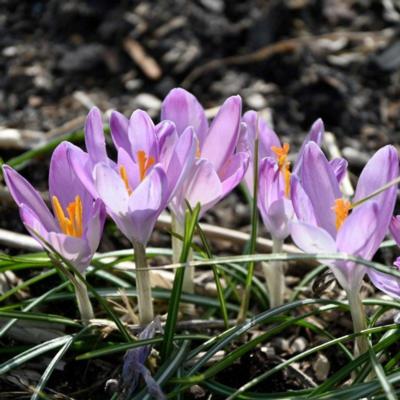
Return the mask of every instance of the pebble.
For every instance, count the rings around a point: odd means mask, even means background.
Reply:
[[[246,99],[245,99],[249,107],[253,109],[258,110],[262,109],[266,107],[267,103],[266,99],[259,93],[254,93],[246,97]]]
[[[320,353],[318,353],[317,357],[314,363],[313,364],[313,369],[316,377],[318,381],[323,381],[327,378],[330,371],[330,363],[328,359],[324,354]]]
[[[147,93],[140,93],[135,99],[136,104],[139,108],[154,110],[159,110],[161,107],[161,100],[159,99],[155,96],[151,94]]]
[[[300,353],[304,351],[307,347],[308,342],[304,337],[300,336],[299,336],[292,342],[291,349],[293,353]]]

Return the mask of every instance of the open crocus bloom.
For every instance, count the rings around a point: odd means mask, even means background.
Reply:
[[[274,160],[279,164],[279,168],[286,174],[286,180],[287,180],[291,170],[288,158],[290,147],[288,143],[282,143],[275,132],[270,128],[268,124],[263,118],[259,118],[255,111],[251,110],[243,114],[242,122],[246,125],[246,129],[242,131],[238,145],[239,150],[248,152],[250,156],[249,166],[244,179],[250,193],[253,193],[253,175],[254,145],[257,133],[259,138],[258,157],[261,168],[261,163],[264,158],[268,157]],[[324,126],[322,120],[318,119],[313,124],[303,143],[293,167],[292,172],[296,174],[300,169],[302,157],[305,146],[308,142],[312,141],[320,145],[322,141],[324,132]]]
[[[251,154],[250,161],[250,165],[247,171],[244,179],[250,193],[253,193],[253,176],[254,144],[258,129],[259,143],[259,182],[258,205],[264,224],[274,239],[283,240],[289,235],[289,223],[294,217],[293,208],[291,202],[290,184],[292,175],[290,163],[288,157],[290,147],[288,143],[281,144],[280,140],[273,130],[269,127],[266,121],[258,117],[256,111],[249,111],[241,118],[248,128],[240,138],[239,147]],[[292,172],[296,175],[300,171],[302,158],[305,146],[309,142],[314,142],[320,145],[322,141],[324,131],[324,127],[321,120],[317,120],[313,125],[300,150]]]
[[[248,166],[248,152],[235,152],[237,145],[241,128],[241,98],[237,96],[232,96],[225,101],[210,126],[209,125],[203,108],[192,94],[181,88],[171,90],[163,101],[161,115],[162,121],[173,121],[180,137],[190,126],[194,131],[197,138],[196,162],[172,201],[170,207],[179,219],[183,219],[186,199],[192,207],[199,203],[201,204],[201,215],[208,210],[231,191],[241,181]]]
[[[194,161],[196,148],[196,142],[192,128],[188,128],[178,137],[173,123],[165,122],[155,126],[148,114],[140,110],[135,111],[129,120],[115,111],[112,115],[110,122],[112,137],[118,153],[118,158],[116,163],[107,157],[103,126],[99,110],[95,108],[89,113],[85,127],[85,141],[87,153],[75,146],[69,150],[69,155],[74,168],[81,181],[94,196],[102,199],[109,214],[129,240],[146,244],[158,217],[165,208],[186,175]]]
[[[21,218],[26,228],[43,247],[49,250],[47,244],[41,241],[40,237],[70,262],[81,272],[88,266],[98,246],[102,234],[105,217],[104,206],[100,200],[95,200],[82,184],[73,171],[67,156],[69,143],[63,142],[54,151],[51,159],[49,175],[49,192],[53,210],[52,214],[39,194],[25,178],[7,165],[3,166],[5,180],[12,196],[19,207]]]
[[[301,169],[299,179],[293,179],[291,187],[292,191],[292,202],[298,220],[291,223],[291,235],[297,246],[308,253],[328,253],[343,252],[369,260],[373,257],[388,230],[396,199],[396,185],[392,186],[380,194],[354,207],[349,201],[343,198],[333,169],[318,146],[314,143],[310,143],[305,146],[303,157],[304,168]],[[397,177],[399,173],[399,161],[397,152],[393,146],[385,146],[372,157],[363,170],[360,176],[353,201],[354,205]],[[354,263],[345,261],[333,261],[328,262],[340,284],[347,292],[359,290],[363,276],[367,273],[376,287],[389,294],[399,296],[398,283],[394,284],[395,278]]]

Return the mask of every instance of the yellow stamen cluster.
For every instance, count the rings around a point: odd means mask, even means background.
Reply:
[[[53,208],[60,227],[62,232],[70,236],[77,237],[81,237],[83,233],[83,229],[82,218],[83,211],[81,199],[79,195],[77,195],[74,201],[70,203],[67,207],[68,218],[66,217],[57,196],[53,196],[52,199]]]
[[[143,181],[149,168],[155,163],[155,160],[153,156],[147,157],[145,151],[141,150],[137,152],[137,158],[139,167],[140,181]]]
[[[139,169],[139,173],[140,181],[143,181],[149,169],[155,162],[154,156],[147,157],[145,151],[141,150],[137,152],[137,160]],[[132,188],[130,187],[127,172],[125,166],[121,165],[119,168],[119,173],[124,183],[126,190],[130,196],[133,192]]]
[[[132,193],[132,189],[130,187],[127,174],[126,168],[122,165],[119,168],[119,172],[122,179],[125,185],[125,187],[129,195]]]
[[[290,199],[290,180],[291,176],[290,167],[290,162],[287,160],[290,147],[289,143],[284,143],[282,147],[272,146],[271,150],[276,154],[278,163],[279,169],[283,174],[285,185],[285,196]]]
[[[334,206],[332,208],[336,215],[336,230],[339,230],[342,225],[347,217],[349,213],[351,208],[351,202],[345,199],[336,199],[335,202]]]

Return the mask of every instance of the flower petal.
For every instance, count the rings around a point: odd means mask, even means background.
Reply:
[[[347,160],[346,160],[342,158],[338,158],[331,160],[329,163],[336,177],[339,184],[340,184],[344,177],[347,171],[348,164]]]
[[[379,289],[385,293],[396,298],[400,298],[400,279],[394,276],[379,272],[369,268],[368,269],[367,273],[373,284]]]
[[[133,154],[132,155],[137,162],[137,155],[139,151],[144,151],[147,158],[148,157],[153,157],[156,163],[158,160],[158,140],[154,124],[152,120],[147,113],[142,110],[135,110],[132,115],[129,122],[129,126],[128,130],[129,134],[129,138]]]
[[[165,208],[167,204],[168,196],[168,185],[167,178],[163,170],[160,166],[156,166],[146,178],[141,183],[137,188],[129,200],[128,210],[130,222],[130,229],[131,239],[146,245],[151,235],[158,217]]]
[[[332,208],[335,204],[335,200],[342,197],[336,177],[325,156],[319,147],[315,142],[309,142],[305,147],[303,155],[303,166],[301,169],[301,175],[300,180],[303,188],[309,198],[312,205],[317,222],[319,226],[335,237],[336,233],[335,220],[335,214]]]
[[[398,215],[392,217],[390,225],[390,231],[392,235],[398,246],[400,246],[400,215]]]
[[[302,187],[297,177],[294,174],[291,178],[291,190],[290,188],[292,204],[296,215],[299,220],[315,226],[317,222],[312,204],[309,198]]]
[[[13,198],[19,207],[23,204],[30,208],[38,218],[46,231],[55,231],[58,229],[54,218],[50,212],[38,191],[36,191],[28,181],[12,168],[4,164],[3,168],[4,178],[8,188]]]
[[[206,159],[212,163],[217,172],[224,165],[227,160],[233,153],[238,142],[239,136],[241,112],[241,98],[238,96],[232,96],[225,101],[212,123],[207,136],[201,148],[201,157]]]
[[[247,170],[249,162],[249,154],[242,152],[234,154],[231,158],[229,158],[225,164],[221,169],[218,175],[222,183],[222,197],[226,196],[229,193],[238,185],[243,178],[245,173]]]
[[[161,114],[161,120],[169,120],[175,123],[178,135],[181,135],[187,127],[191,126],[193,127],[200,142],[202,145],[208,133],[208,122],[203,108],[195,97],[187,91],[181,88],[176,88],[171,90],[162,103]]]
[[[85,141],[86,149],[89,155],[91,160],[94,164],[98,162],[107,162],[107,158],[105,138],[104,134],[103,127],[102,117],[100,111],[97,107],[93,107],[89,113],[86,119],[85,126]]]
[[[124,115],[116,111],[112,111],[110,119],[110,127],[112,139],[114,144],[116,148],[122,147],[126,152],[131,153],[132,150],[128,135],[128,131],[129,121]]]

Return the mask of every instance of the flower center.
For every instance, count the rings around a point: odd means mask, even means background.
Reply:
[[[60,227],[62,232],[70,236],[77,237],[81,237],[83,233],[82,218],[83,211],[81,199],[79,195],[77,195],[74,201],[69,204],[66,209],[68,217],[66,217],[57,196],[53,196],[52,199],[53,208]]]
[[[141,150],[137,152],[138,167],[139,166],[140,181],[143,181],[149,168],[155,163],[155,160],[153,156],[147,157],[146,153],[142,150]]]
[[[142,150],[137,151],[137,161],[139,170],[139,174],[140,182],[143,181],[148,171],[155,162],[154,156],[147,157],[146,153]],[[130,196],[133,192],[132,188],[130,187],[127,172],[125,166],[121,165],[119,168],[119,172],[122,179],[124,183],[126,190]]]
[[[290,166],[290,162],[287,160],[290,147],[289,143],[284,143],[282,147],[272,146],[271,149],[275,154],[277,158],[279,169],[283,174],[285,186],[285,196],[290,199],[290,181],[291,177]]]
[[[351,202],[345,199],[336,199],[334,205],[331,209],[335,212],[336,218],[336,230],[339,230],[342,225],[348,216],[349,213],[351,208]]]

